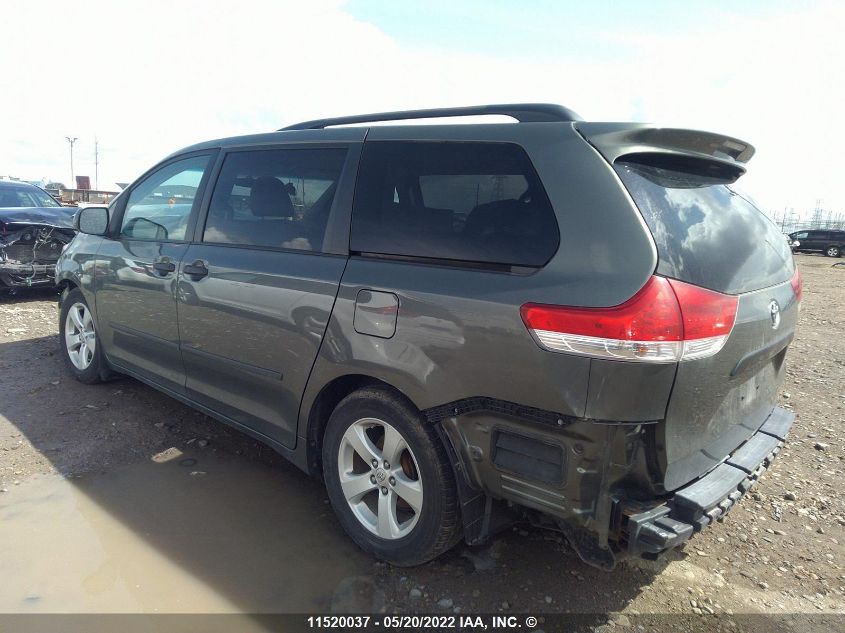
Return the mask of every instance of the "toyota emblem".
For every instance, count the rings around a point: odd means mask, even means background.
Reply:
[[[769,309],[772,325],[772,329],[776,329],[779,327],[781,320],[780,306],[776,300],[772,300],[769,305]]]

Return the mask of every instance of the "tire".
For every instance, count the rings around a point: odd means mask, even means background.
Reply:
[[[841,256],[841,251],[840,247],[835,245],[830,245],[825,250],[825,254],[829,257],[837,258]]]
[[[77,287],[68,292],[62,301],[59,320],[60,344],[63,358],[68,368],[77,380],[86,384],[94,384],[102,381],[108,376],[109,372],[102,355],[102,348],[91,312],[82,293]],[[85,336],[80,337],[79,332],[84,332]],[[84,351],[81,342],[84,341]]]
[[[407,401],[390,390],[381,388],[365,388],[352,393],[340,402],[331,414],[324,436],[322,451],[324,479],[332,507],[345,531],[360,548],[380,559],[398,566],[418,565],[436,558],[454,545],[462,534],[455,480],[446,451],[433,429],[426,425],[418,411]],[[385,466],[385,457],[398,462]],[[378,468],[373,466],[372,459],[378,459]]]

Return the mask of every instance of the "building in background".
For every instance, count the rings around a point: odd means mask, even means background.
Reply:
[[[107,204],[120,192],[112,190],[98,190],[90,189],[90,180],[86,177],[76,177],[78,188],[70,189],[61,186],[55,187],[58,183],[50,183],[43,188],[64,205],[69,206],[77,206],[80,204]],[[78,185],[86,185],[81,187]]]

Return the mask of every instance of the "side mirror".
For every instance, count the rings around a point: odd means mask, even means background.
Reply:
[[[79,210],[74,217],[74,228],[79,232],[92,235],[103,235],[108,231],[108,206],[87,206]]]

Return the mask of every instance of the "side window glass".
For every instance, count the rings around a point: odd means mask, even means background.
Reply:
[[[128,198],[121,226],[121,235],[136,239],[163,240],[184,240],[188,223],[198,189],[209,160],[209,156],[203,155],[180,160],[169,164],[156,171],[133,188]]]
[[[321,251],[333,200],[346,154],[346,149],[288,149],[233,152],[226,157],[214,190],[203,235],[203,241],[209,243],[231,244],[313,251]]]
[[[374,141],[365,144],[355,195],[350,243],[353,251],[510,266],[542,266],[553,256],[559,246],[559,232],[555,214],[540,180],[523,149],[516,144],[462,142],[446,143]]]

